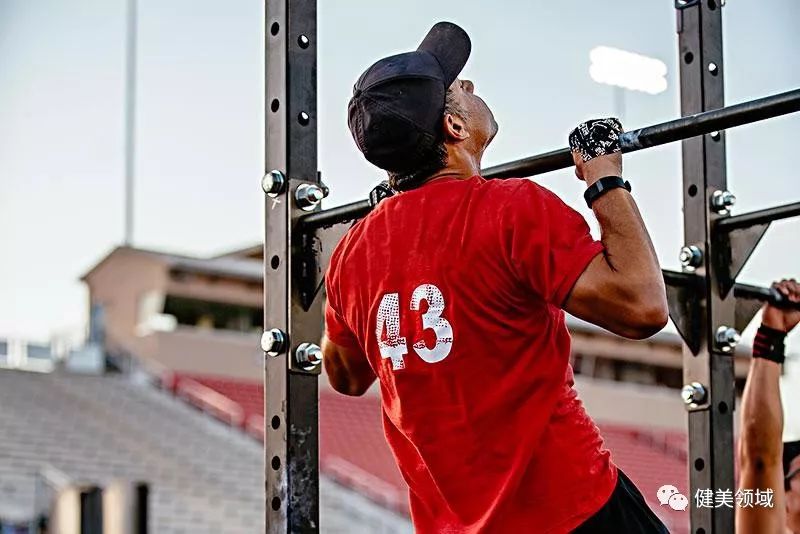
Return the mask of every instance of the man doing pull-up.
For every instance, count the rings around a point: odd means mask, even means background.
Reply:
[[[771,506],[755,506],[751,503],[740,502],[736,509],[736,533],[741,534],[800,534],[800,441],[782,442],[783,426],[783,408],[780,395],[780,376],[785,357],[785,337],[800,321],[800,284],[794,278],[773,283],[773,288],[783,296],[786,306],[764,305],[762,319],[753,344],[753,355],[741,405],[741,433],[738,447],[739,491],[770,491],[774,498]],[[787,406],[790,411],[798,410],[798,406]]]
[[[565,311],[620,335],[641,340],[660,330],[668,322],[665,289],[654,249],[622,171],[618,121],[605,119],[582,124],[570,137],[577,175],[589,187],[585,196],[600,224],[602,240],[594,241],[585,220],[550,191],[527,179],[487,180],[481,177],[481,157],[498,130],[494,117],[469,80],[457,79],[471,51],[467,34],[455,24],[439,23],[433,27],[417,50],[381,59],[361,74],[349,105],[349,126],[357,146],[369,161],[388,172],[390,185],[398,191],[351,228],[333,252],[326,278],[327,299],[324,361],[331,385],[343,394],[360,395],[379,379],[385,435],[409,488],[412,519],[417,532],[559,533],[564,532],[667,532],[634,486],[612,462],[600,435],[574,390]]]

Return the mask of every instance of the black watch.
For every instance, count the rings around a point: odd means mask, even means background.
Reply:
[[[629,193],[632,189],[630,183],[617,176],[608,176],[600,179],[587,188],[584,194],[584,198],[589,208],[590,208],[595,200],[610,190],[617,188],[625,188]]]

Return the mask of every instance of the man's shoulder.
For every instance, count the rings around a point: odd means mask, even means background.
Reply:
[[[510,195],[514,196],[527,195],[555,195],[550,190],[542,186],[531,179],[527,178],[507,178],[503,179],[494,179],[486,180],[484,184],[488,191],[500,195]]]
[[[558,195],[549,189],[527,178],[510,178],[506,179],[486,180],[486,192],[489,197],[503,202],[503,204],[510,207],[515,205],[525,209],[529,209],[539,206],[551,206],[566,207],[566,205]]]

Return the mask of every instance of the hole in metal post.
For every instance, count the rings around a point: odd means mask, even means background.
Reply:
[[[271,465],[274,470],[279,470],[281,465],[281,461],[279,457],[274,455],[271,461]]]
[[[686,64],[691,64],[694,58],[694,56],[692,52],[686,52],[684,55],[684,60]]]
[[[696,196],[698,190],[697,186],[693,184],[688,189],[688,193],[690,197],[692,197]]]
[[[704,469],[705,463],[703,459],[701,458],[697,458],[694,463],[694,466],[697,471],[701,471]]]
[[[280,509],[281,505],[281,499],[278,497],[274,497],[271,501],[271,505],[272,509],[276,511]]]
[[[276,415],[272,417],[271,422],[271,427],[274,429],[278,429],[280,426],[280,417]]]
[[[273,99],[270,104],[270,108],[272,112],[277,112],[280,106],[280,103],[278,99]]]
[[[716,9],[717,5],[715,1],[716,0],[708,0],[708,6],[709,10],[713,10],[712,11]]]
[[[714,63],[712,62],[708,64],[708,71],[714,76],[718,75],[719,70],[718,66]]]
[[[310,116],[305,112],[300,112],[298,115],[298,120],[299,124],[303,126],[307,126],[310,122]]]
[[[280,259],[277,255],[273,255],[270,261],[271,268],[274,270],[278,269],[278,268],[280,264]]]
[[[279,23],[277,22],[273,22],[270,28],[270,31],[271,35],[275,36],[279,33],[280,27]]]
[[[704,528],[701,527],[696,529],[695,534],[705,534],[705,532],[706,532]]]
[[[728,410],[728,406],[727,403],[723,402],[720,402],[718,405],[719,412],[722,414],[726,414]]]
[[[305,35],[300,35],[297,40],[298,44],[301,49],[306,49],[310,46],[310,42],[309,38]]]

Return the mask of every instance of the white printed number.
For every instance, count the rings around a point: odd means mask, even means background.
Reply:
[[[391,358],[392,362],[392,366],[394,370],[405,368],[403,356],[408,352],[406,345],[406,339],[399,336],[400,321],[399,312],[399,293],[390,293],[384,295],[380,304],[377,315],[376,334],[380,351],[382,358]],[[382,333],[385,326],[386,332],[386,341],[382,341]]]
[[[423,300],[428,301],[428,310],[422,314],[422,321],[423,329],[432,329],[436,335],[436,345],[429,349],[422,338],[413,343],[413,349],[421,359],[428,363],[438,363],[448,356],[452,347],[453,337],[453,332],[451,324],[441,316],[444,310],[445,304],[442,292],[433,284],[424,284],[417,287],[412,294],[410,306],[411,310],[419,311]],[[383,296],[377,313],[376,334],[380,351],[382,358],[391,358],[393,371],[405,368],[404,355],[408,353],[406,338],[400,336],[399,293],[388,293]],[[384,330],[386,334],[386,339],[382,341]]]

